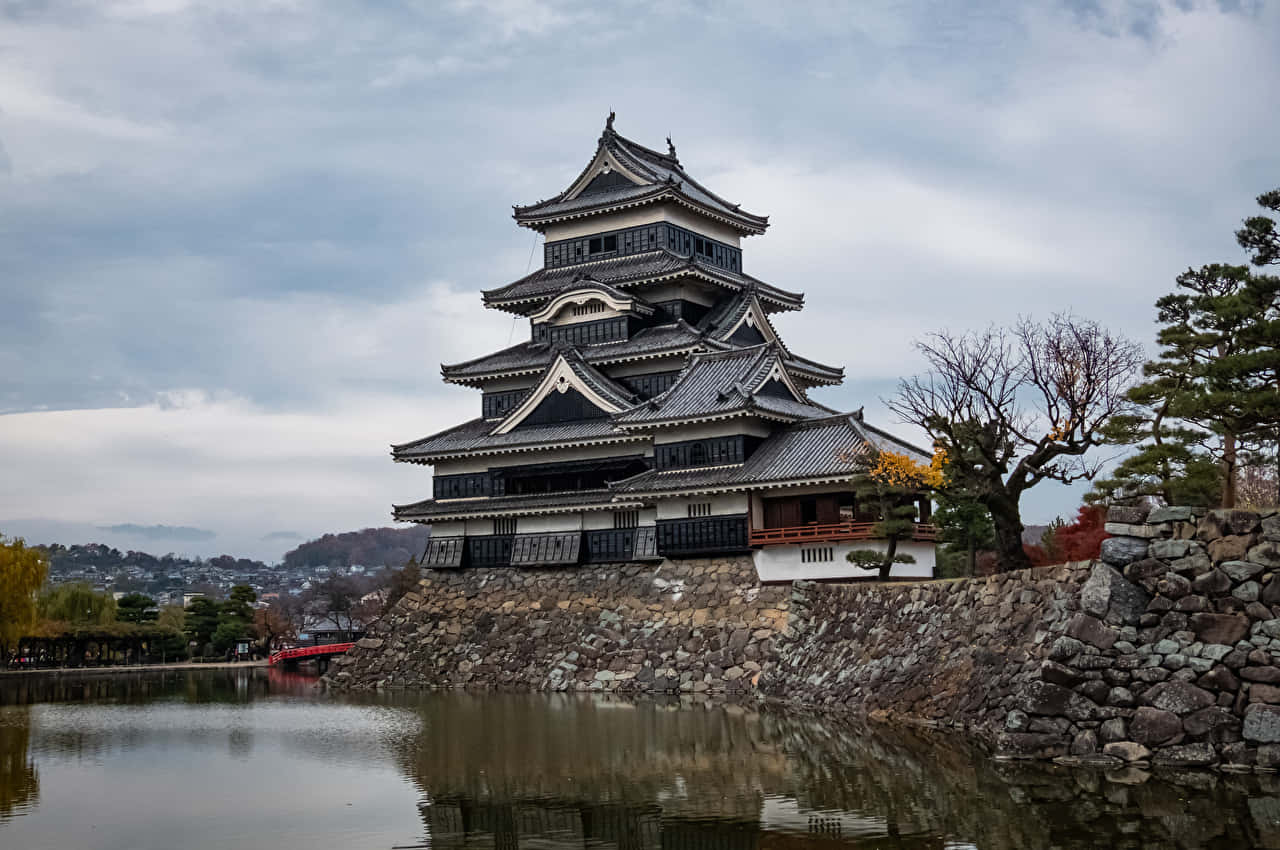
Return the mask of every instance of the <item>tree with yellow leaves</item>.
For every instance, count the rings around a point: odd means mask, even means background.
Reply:
[[[847,561],[861,567],[878,569],[880,580],[888,580],[893,563],[915,564],[914,556],[896,553],[899,539],[911,537],[916,517],[914,498],[942,487],[946,462],[945,452],[936,450],[930,464],[926,465],[903,453],[879,450],[864,445],[855,453],[866,459],[867,473],[854,488],[859,501],[876,500],[880,509],[880,517],[873,529],[873,536],[887,540],[886,550],[882,552],[874,549],[855,549],[846,555]]]
[[[47,559],[41,550],[27,547],[22,538],[7,539],[0,535],[0,661],[7,661],[18,642],[36,623],[36,594],[44,582],[48,569]]]

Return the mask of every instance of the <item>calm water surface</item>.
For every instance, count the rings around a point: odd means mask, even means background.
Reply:
[[[308,678],[257,669],[70,679],[0,678],[0,849],[5,850],[144,850],[388,848],[688,848],[692,850],[874,848],[1280,847],[1280,782],[1276,777],[1126,772],[1109,774],[993,761],[947,738],[823,721],[711,702],[618,701],[601,698],[448,694],[336,697],[317,692]]]

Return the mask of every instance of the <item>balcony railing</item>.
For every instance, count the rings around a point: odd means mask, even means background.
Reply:
[[[839,523],[817,524],[777,528],[755,529],[750,530],[750,544],[754,546],[785,543],[827,542],[876,539],[873,532],[876,522],[840,522]],[[937,540],[937,527],[927,523],[915,523],[910,536],[911,540],[932,542]]]

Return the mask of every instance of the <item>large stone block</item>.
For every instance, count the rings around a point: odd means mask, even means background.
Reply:
[[[1156,747],[1179,742],[1184,734],[1181,719],[1174,713],[1156,708],[1144,706],[1137,708],[1129,724],[1129,732],[1131,739],[1148,747]]]
[[[1014,732],[1003,732],[998,735],[996,741],[997,753],[1008,757],[1047,759],[1065,755],[1067,751],[1067,743],[1063,735],[1048,733]]]
[[[1227,517],[1227,511],[1215,510],[1200,519],[1197,524],[1196,539],[1207,543],[1215,540],[1230,533]]]
[[[1172,561],[1187,556],[1191,551],[1191,542],[1186,540],[1160,539],[1151,542],[1149,550],[1150,557]]]
[[[1280,569],[1280,542],[1270,541],[1265,541],[1250,548],[1247,553],[1247,560],[1271,569]]]
[[[1243,582],[1253,578],[1265,570],[1263,564],[1242,560],[1228,560],[1221,563],[1218,568],[1228,575],[1235,582]]]
[[[1106,650],[1111,648],[1119,638],[1119,632],[1115,629],[1109,627],[1096,617],[1088,614],[1078,613],[1069,621],[1066,631],[1067,635],[1099,649]]]
[[[1114,505],[1108,507],[1105,522],[1112,523],[1138,524],[1147,521],[1149,509],[1141,506],[1126,506]]]
[[[1097,562],[1091,569],[1090,576],[1081,589],[1080,602],[1082,610],[1100,619],[1129,624],[1136,624],[1150,600],[1150,596],[1111,567]]]
[[[1151,757],[1151,750],[1136,741],[1115,741],[1104,745],[1103,750],[1104,755],[1112,756],[1129,763],[1146,760]]]
[[[1020,700],[1020,707],[1029,714],[1033,715],[1053,717],[1064,717],[1076,720],[1086,720],[1094,718],[1097,712],[1097,705],[1083,696],[1057,684],[1041,680],[1028,683],[1023,689]]]
[[[1108,538],[1102,542],[1100,556],[1103,561],[1115,567],[1123,567],[1133,562],[1146,557],[1148,549],[1148,541],[1142,538],[1122,536]]]
[[[1280,707],[1263,703],[1253,703],[1246,708],[1243,725],[1242,734],[1245,740],[1260,743],[1280,743]]]
[[[1131,524],[1115,522],[1106,522],[1103,530],[1108,534],[1116,536],[1125,536],[1149,539],[1157,538],[1169,534],[1169,529],[1165,527],[1145,524]]]
[[[1192,582],[1192,588],[1195,593],[1213,596],[1219,595],[1229,592],[1232,586],[1232,580],[1226,573],[1219,569],[1215,569],[1196,577]]]
[[[1247,535],[1229,535],[1208,542],[1207,551],[1210,559],[1216,563],[1241,560],[1246,556],[1249,548],[1255,541],[1254,537]]]
[[[1190,768],[1193,767],[1207,767],[1217,763],[1217,754],[1212,744],[1206,742],[1167,747],[1156,752],[1152,759],[1153,766]]]
[[[1208,691],[1186,682],[1175,680],[1155,685],[1146,692],[1143,698],[1151,703],[1156,708],[1179,715],[1186,715],[1216,703],[1216,697]]]
[[[1159,507],[1151,511],[1147,518],[1147,522],[1152,524],[1168,522],[1183,522],[1192,520],[1192,512],[1190,507],[1183,507],[1174,506],[1170,507]]]
[[[1248,633],[1250,620],[1246,617],[1239,615],[1204,613],[1196,613],[1191,615],[1190,625],[1199,640],[1205,643],[1233,645],[1244,638]]]

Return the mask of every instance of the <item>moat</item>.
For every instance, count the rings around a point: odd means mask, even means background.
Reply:
[[[140,674],[82,679],[21,677],[0,681],[0,848],[51,848],[361,848],[795,848],[1280,847],[1280,776],[1126,770],[1093,772],[1020,762],[1002,762],[944,737],[891,727],[863,727],[721,701],[443,692],[336,696],[317,690],[311,678],[260,669]]]

